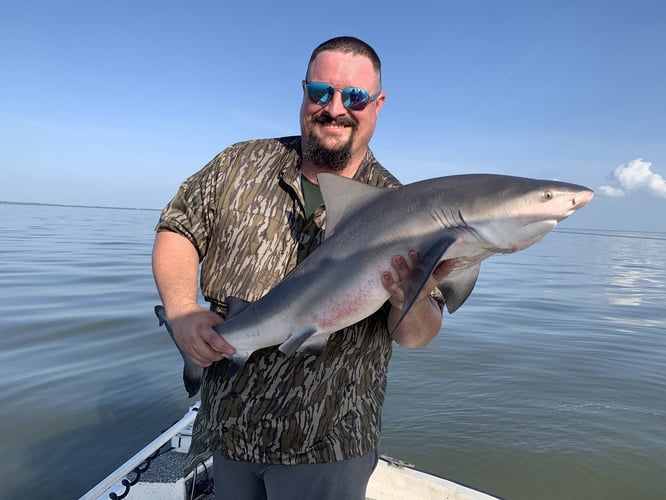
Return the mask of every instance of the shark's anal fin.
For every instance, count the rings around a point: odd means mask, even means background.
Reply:
[[[310,326],[299,332],[293,334],[283,343],[279,346],[279,350],[285,354],[286,356],[290,356],[307,340],[317,331],[317,328],[313,326]]]
[[[424,254],[420,256],[416,266],[412,269],[409,279],[404,282],[402,286],[404,294],[403,307],[399,318],[391,334],[393,334],[400,324],[411,308],[433,272],[439,263],[441,258],[450,246],[455,242],[456,238],[454,234],[450,233],[444,233],[432,244]]]
[[[165,310],[163,306],[157,305],[154,309],[156,315],[159,321],[160,326],[165,325],[166,328],[182,357],[184,362],[183,375],[183,381],[189,397],[192,397],[197,394],[200,388],[203,373],[203,369],[193,363],[190,359],[180,348],[176,342],[170,323],[167,319]]]
[[[301,345],[296,351],[312,355],[320,355],[323,351],[328,341],[329,336],[325,335],[326,336],[312,336],[305,341]]]

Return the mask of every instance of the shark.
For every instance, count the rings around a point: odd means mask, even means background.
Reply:
[[[381,282],[382,273],[391,270],[390,262],[395,255],[403,255],[409,264],[409,250],[419,251],[418,263],[410,268],[410,276],[400,284],[405,296],[398,324],[407,314],[436,267],[445,260],[451,261],[451,271],[438,286],[444,295],[446,311],[453,315],[469,297],[477,281],[482,261],[495,254],[513,253],[527,248],[540,240],[560,222],[591,201],[595,193],[589,188],[564,182],[493,174],[465,174],[428,179],[392,188],[379,188],[334,174],[322,173],[317,176],[326,210],[325,237],[321,244],[280,282],[259,300],[251,303],[232,297],[228,298],[229,312],[224,322],[214,328],[236,350],[230,357],[231,366],[240,369],[255,350],[276,345],[288,357],[297,351],[316,354],[323,349],[330,335],[373,314],[388,300],[389,294]],[[185,364],[183,377],[187,392],[192,397],[199,391],[203,371],[180,350]],[[156,306],[155,311],[160,321],[173,334],[162,306]]]

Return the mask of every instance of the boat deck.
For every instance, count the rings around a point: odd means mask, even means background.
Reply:
[[[166,500],[181,499],[214,500],[212,466],[212,458],[197,467],[195,472],[185,477],[183,473],[186,456],[191,440],[192,424],[199,405],[194,405],[184,417],[83,496],[80,500],[91,500],[115,498],[123,498],[127,500]],[[437,476],[416,470],[398,460],[382,456],[370,480],[366,493],[366,500],[403,500],[407,499],[430,500],[497,500],[497,498],[463,485]]]
[[[126,496],[127,500],[184,498],[202,500],[214,500],[212,469],[212,460],[199,467],[195,476],[183,477],[183,471],[186,455],[182,452],[172,449],[162,452],[150,461],[149,467],[136,478],[127,477],[133,481],[137,480]],[[493,500],[493,497],[451,481],[405,467],[387,457],[382,457],[368,485],[366,500],[384,500],[412,498],[422,500],[432,499],[445,500]]]
[[[192,484],[194,481],[196,485],[194,495],[186,497],[201,500],[214,500],[212,468],[212,461],[209,460],[204,467],[199,467],[196,477],[184,479],[183,472],[186,459],[186,454],[171,448],[170,450],[163,452],[151,461],[150,467],[144,472],[142,472],[138,483],[139,487],[148,488],[152,484],[161,486],[168,485],[175,489],[178,488],[177,483],[185,482],[184,487],[185,491],[192,492]],[[132,498],[131,494],[128,498]]]

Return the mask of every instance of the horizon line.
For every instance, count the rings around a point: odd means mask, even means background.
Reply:
[[[74,208],[88,208],[103,209],[126,210],[151,211],[159,211],[162,209],[152,208],[128,207],[116,206],[94,205],[69,204],[65,203],[28,202],[21,202],[4,200],[0,200],[0,204],[23,205],[48,206]]]

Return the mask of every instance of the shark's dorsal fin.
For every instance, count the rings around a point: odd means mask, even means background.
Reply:
[[[335,231],[336,227],[340,221],[369,203],[385,192],[388,188],[381,188],[368,185],[364,183],[335,174],[325,173],[319,173],[317,178],[320,188],[326,209],[326,221],[325,238],[329,238]]]

